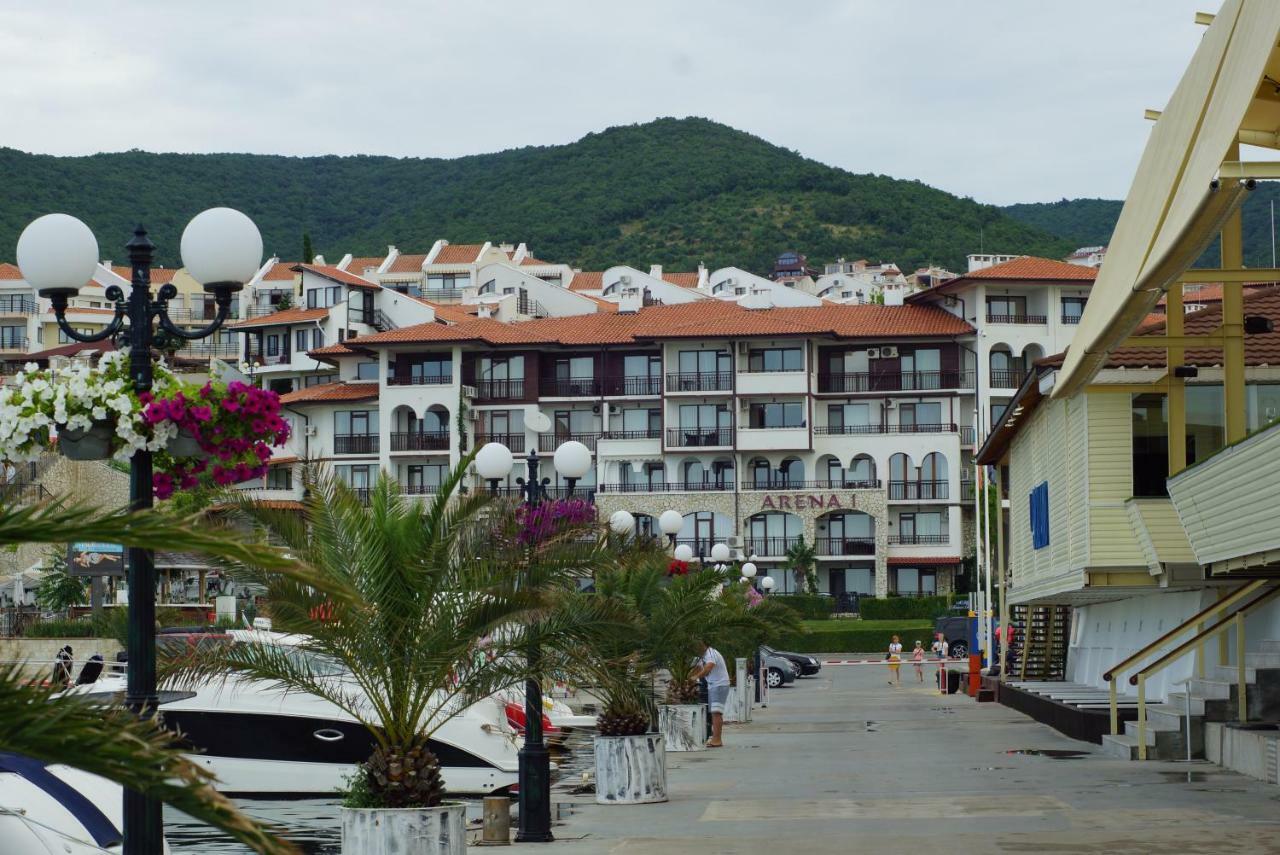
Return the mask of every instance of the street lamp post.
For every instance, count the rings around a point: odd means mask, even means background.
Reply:
[[[677,535],[684,525],[684,517],[678,510],[670,509],[661,513],[658,519],[659,530],[668,537],[671,547],[675,549]]]
[[[179,294],[172,284],[163,285],[153,299],[150,276],[155,247],[140,224],[126,247],[131,267],[131,289],[128,298],[117,285],[106,288],[106,298],[114,303],[114,316],[105,329],[93,334],[81,334],[65,320],[68,303],[91,278],[98,262],[98,245],[87,225],[66,214],[48,214],[28,224],[18,241],[16,256],[24,276],[40,296],[50,300],[59,329],[70,339],[81,342],[114,341],[129,346],[130,372],[135,393],[149,392],[153,382],[152,346],[158,343],[201,339],[219,330],[229,315],[232,297],[256,273],[262,258],[262,240],[256,225],[242,213],[228,208],[213,208],[198,214],[185,228],[179,249],[188,272],[213,296],[218,310],[213,322],[196,330],[181,329],[169,319],[168,302]],[[155,631],[155,569],[152,549],[128,548],[128,651],[126,705],[142,718],[153,714],[157,705]],[[164,846],[160,803],[126,787],[123,799],[123,855],[160,855]],[[130,507],[136,513],[153,507],[153,453],[142,448],[132,455],[130,463]]]
[[[550,762],[542,731],[541,654],[535,631],[526,655],[530,673],[525,686],[525,739],[518,755],[518,821],[517,842],[550,842],[554,840],[551,828],[550,797]],[[572,496],[577,481],[586,475],[591,465],[591,451],[580,442],[569,441],[559,447],[553,455],[553,466],[568,484],[568,495]],[[504,444],[488,443],[477,452],[475,462],[477,474],[489,483],[491,492],[496,493],[499,482],[510,474],[515,460]],[[525,502],[530,508],[535,507],[545,498],[549,478],[539,479],[540,459],[535,448],[526,457],[527,478],[517,478]]]

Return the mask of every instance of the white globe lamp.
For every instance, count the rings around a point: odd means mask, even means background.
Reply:
[[[727,562],[731,555],[729,547],[723,543],[717,543],[712,546],[710,556],[712,560],[720,563]]]
[[[476,470],[480,477],[487,481],[501,480],[509,475],[514,464],[512,453],[506,446],[498,442],[491,442],[484,445],[477,453],[475,459]]]
[[[193,218],[184,230],[180,244],[182,260],[187,272],[210,293],[238,291],[256,274],[261,264],[263,249],[262,237],[256,225],[248,216],[234,209],[219,207],[205,210]]]
[[[662,512],[658,519],[659,528],[662,533],[671,536],[677,535],[682,528],[684,523],[683,515],[678,511],[673,509]]]
[[[751,561],[744,563],[741,569],[741,573],[744,579],[750,579],[756,576],[757,570],[757,566]]]
[[[776,584],[774,578],[767,576],[760,580],[760,587],[767,592],[773,590]]]
[[[591,453],[587,446],[580,442],[571,440],[564,443],[558,447],[553,456],[553,465],[558,474],[566,479],[575,481],[584,477],[591,468]]]
[[[609,519],[609,524],[610,528],[615,534],[622,535],[628,535],[635,531],[635,517],[629,512],[625,510],[620,510],[613,513]]]
[[[73,297],[91,279],[99,259],[98,244],[91,230],[80,220],[67,214],[55,213],[42,216],[31,222],[22,233],[16,246],[16,260],[24,278],[42,297]]]
[[[687,544],[681,544],[676,547],[673,554],[676,560],[684,562],[690,562],[693,558],[693,549]]]

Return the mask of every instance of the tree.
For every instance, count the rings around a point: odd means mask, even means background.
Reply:
[[[217,828],[260,853],[294,853],[295,849],[240,813],[233,804],[214,789],[212,775],[185,758],[173,744],[173,736],[151,719],[139,720],[126,708],[102,705],[76,696],[51,697],[57,689],[29,683],[16,664],[0,670],[0,752],[20,754],[46,763],[68,765],[134,789],[173,806]],[[288,566],[278,551],[245,544],[209,526],[194,527],[181,520],[156,512],[134,514],[123,511],[105,514],[91,508],[55,502],[37,506],[0,506],[0,547],[73,541],[102,541],[162,549],[186,549],[238,561],[251,561],[268,566]]]
[[[312,264],[315,257],[315,254],[310,233],[304,231],[302,238],[302,256],[301,261],[305,264]]]
[[[35,593],[36,603],[45,610],[63,612],[72,606],[84,603],[88,597],[88,577],[72,576],[67,571],[65,550],[59,546],[54,546],[49,552],[41,564],[45,574],[41,579]]]
[[[195,653],[165,666],[177,683],[228,675],[260,680],[281,689],[314,695],[345,711],[367,728],[377,744],[354,788],[364,807],[429,807],[440,803],[444,793],[438,761],[428,747],[428,738],[468,702],[494,693],[540,670],[523,655],[536,637],[550,666],[579,653],[598,624],[591,602],[573,592],[578,574],[614,560],[599,539],[593,508],[580,500],[564,505],[545,504],[536,512],[485,494],[456,495],[473,454],[460,462],[428,503],[404,495],[385,473],[363,498],[330,473],[310,472],[303,512],[280,511],[242,499],[237,511],[296,556],[302,569],[290,574],[246,565],[234,571],[265,586],[275,629],[303,639],[290,649],[257,643]],[[334,664],[344,677],[332,677]]]
[[[800,536],[797,540],[786,552],[786,556],[790,564],[797,589],[809,594],[818,594],[816,567],[816,548],[806,542],[804,537]]]

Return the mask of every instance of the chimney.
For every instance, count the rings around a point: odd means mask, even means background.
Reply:
[[[904,294],[902,289],[896,288],[887,288],[882,291],[883,297],[883,305],[887,307],[894,306],[904,306]]]
[[[637,313],[641,308],[643,304],[643,296],[639,288],[625,288],[621,292],[618,304],[618,312],[628,314]]]
[[[651,264],[649,272],[649,276],[658,279],[662,279],[663,271],[663,266],[660,264]]]

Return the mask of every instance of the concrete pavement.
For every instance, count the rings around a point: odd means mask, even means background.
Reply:
[[[773,693],[769,709],[757,710],[752,724],[727,726],[725,749],[668,756],[668,804],[598,807],[587,797],[554,796],[572,811],[555,829],[557,843],[514,845],[511,852],[638,855],[872,852],[882,855],[933,853],[1280,853],[1280,789],[1206,764],[1131,763],[1102,756],[1097,746],[1075,742],[998,704],[978,704],[963,695],[944,696],[916,683],[910,665],[903,665],[903,687],[887,686],[885,668],[826,666],[820,675]],[[1010,752],[1045,750],[1086,753],[1069,758]]]

